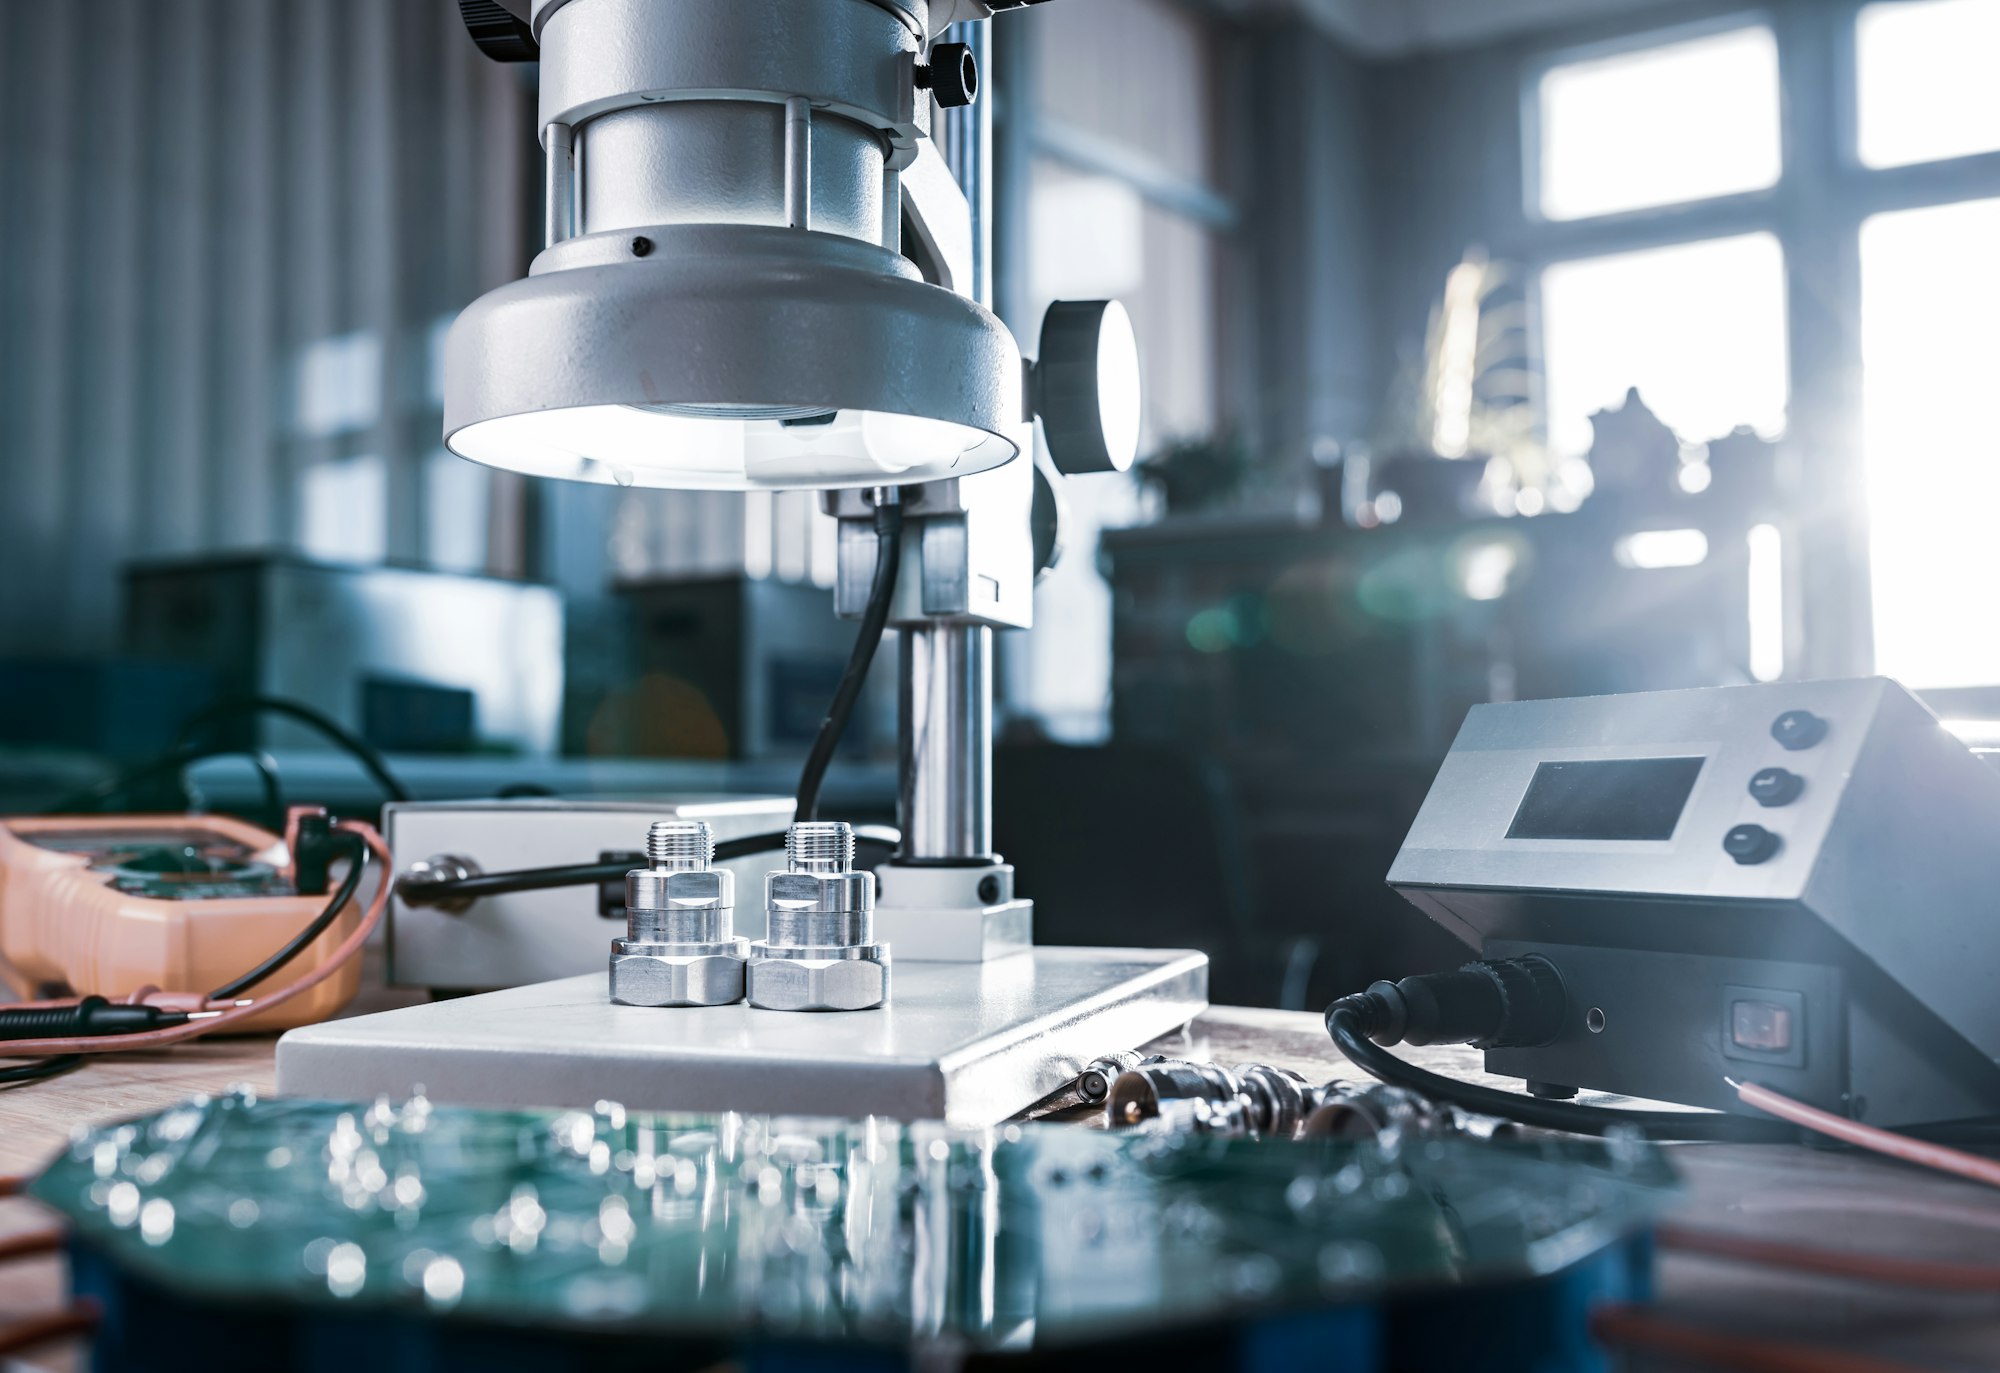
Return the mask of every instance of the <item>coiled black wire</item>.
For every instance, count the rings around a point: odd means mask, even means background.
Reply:
[[[1330,1005],[1324,1018],[1329,1034],[1346,1057],[1378,1079],[1478,1113],[1541,1128],[1587,1134],[1602,1134],[1615,1129],[1630,1129],[1651,1138],[1691,1141],[1782,1142],[1797,1140],[1798,1128],[1780,1121],[1716,1112],[1672,1112],[1633,1110],[1535,1098],[1527,1095],[1459,1081],[1410,1064],[1368,1038],[1357,998],[1343,998]]]

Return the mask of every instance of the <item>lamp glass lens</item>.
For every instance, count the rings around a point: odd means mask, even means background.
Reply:
[[[876,411],[764,410],[747,406],[675,407],[605,405],[546,410],[480,421],[457,430],[446,441],[453,452],[486,465],[539,476],[635,487],[725,490],[823,488],[913,483],[971,474],[1002,465],[1018,452],[1014,443],[996,434],[952,422]]]
[[[1097,391],[1107,453],[1115,470],[1128,470],[1137,455],[1142,419],[1142,389],[1140,361],[1135,332],[1128,313],[1119,302],[1109,302],[1101,323],[1098,347]]]

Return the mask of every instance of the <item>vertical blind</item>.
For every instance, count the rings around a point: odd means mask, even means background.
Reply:
[[[477,294],[524,271],[537,211],[532,81],[479,55],[445,0],[0,0],[0,529],[0,653],[103,652],[117,643],[120,568],[128,559],[307,544],[307,533],[405,563],[453,562],[501,572],[520,570],[519,488],[496,475],[468,485],[440,462],[436,353],[442,322]],[[321,480],[351,469],[373,480]]]

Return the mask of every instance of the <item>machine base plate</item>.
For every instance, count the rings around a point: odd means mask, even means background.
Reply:
[[[740,1005],[703,1008],[640,1008],[609,1003],[606,974],[598,973],[305,1027],[284,1035],[276,1049],[279,1093],[328,1099],[403,1098],[419,1087],[434,1101],[471,1105],[591,1108],[597,1101],[616,1101],[630,1108],[887,1117],[978,1127],[1001,1121],[1061,1087],[1095,1056],[1134,1047],[1180,1028],[1207,1007],[1207,957],[1191,951],[1045,947],[977,964],[898,962],[893,967],[891,1004],[877,1011],[787,1014]]]

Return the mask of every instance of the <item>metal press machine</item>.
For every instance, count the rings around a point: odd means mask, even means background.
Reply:
[[[853,870],[851,835],[795,830],[788,858],[763,893],[682,880],[708,914],[672,916],[667,874],[708,869],[700,841],[661,832],[644,890],[666,903],[655,920],[633,907],[633,935],[675,930],[712,948],[761,933],[793,956],[745,1000],[716,1005],[616,1005],[604,971],[318,1026],[288,1034],[277,1051],[282,1092],[352,1098],[424,1087],[433,1098],[475,1103],[807,1111],[992,1123],[1060,1087],[1092,1059],[1178,1029],[1206,1006],[1206,957],[1189,951],[1034,948],[1030,909],[992,843],[990,767],[993,631],[1030,625],[1034,578],[1053,552],[1032,521],[1039,481],[1130,466],[1139,429],[1137,351],[1129,319],[1115,302],[1058,302],[1046,315],[1033,361],[987,307],[990,116],[976,99],[986,19],[1040,0],[817,0],[776,10],[735,0],[513,0],[465,6],[476,37],[494,56],[539,59],[547,234],[528,276],[476,300],[451,329],[445,363],[445,442],[461,457],[532,475],[645,489],[817,489],[839,523],[836,610],[861,619],[880,598],[900,641],[899,845],[873,881]],[[443,921],[446,944],[485,955],[506,935],[473,904],[456,911],[397,903],[391,921]],[[548,821],[530,806],[477,821],[521,833]],[[1060,474],[1035,463],[1036,421]],[[390,816],[399,866],[434,857],[403,849]],[[870,597],[886,566],[893,592]],[[851,1012],[802,1015],[773,1005]]]

